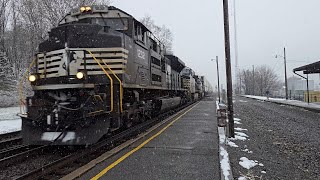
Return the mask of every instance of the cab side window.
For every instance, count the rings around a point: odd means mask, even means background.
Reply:
[[[134,24],[134,31],[135,31],[134,33],[135,39],[139,41],[144,44],[146,44],[146,37],[147,31],[140,23],[136,22]]]

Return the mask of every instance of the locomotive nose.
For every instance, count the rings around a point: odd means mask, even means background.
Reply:
[[[69,24],[60,26],[51,30],[49,34],[49,39],[43,42],[39,46],[39,52],[48,52],[60,49],[64,49],[67,45],[68,48],[101,48],[118,47],[122,47],[122,37],[119,32],[113,31],[109,28],[96,24],[80,24],[74,25]]]

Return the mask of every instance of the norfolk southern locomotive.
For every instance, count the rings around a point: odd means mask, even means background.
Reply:
[[[176,107],[189,101],[194,101],[202,96],[201,81],[189,67],[184,72],[184,76],[180,73],[186,68],[184,63],[177,57],[173,55],[165,55],[164,47],[143,24],[127,13],[115,7],[101,6],[86,6],[73,10],[62,19],[57,27],[53,28],[49,33],[49,39],[39,44],[39,52],[35,57],[33,72],[28,78],[32,86],[34,96],[26,98],[27,113],[21,115],[22,121],[22,137],[25,144],[39,145],[43,144],[62,145],[86,145],[95,143],[104,135],[115,130],[129,128],[133,125],[148,120],[153,116]]]

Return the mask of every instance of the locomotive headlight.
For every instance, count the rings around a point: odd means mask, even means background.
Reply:
[[[78,72],[76,75],[77,78],[79,79],[83,79],[84,77],[84,73],[82,72]]]
[[[84,12],[86,9],[86,7],[81,7],[80,10],[80,12]]]
[[[91,11],[91,7],[85,7],[86,12],[87,11]]]
[[[37,79],[35,75],[30,75],[28,79],[29,79],[30,82],[33,82]]]

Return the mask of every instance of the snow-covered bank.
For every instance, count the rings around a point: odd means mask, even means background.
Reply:
[[[19,99],[18,92],[13,90],[14,91],[5,90],[7,91],[1,90],[0,91],[0,107],[7,107],[14,106],[18,105],[19,101]]]
[[[0,108],[0,134],[4,134],[7,133],[21,130],[21,120],[19,116],[17,116],[17,113],[19,113],[20,109],[19,107],[9,107],[7,108]]]
[[[320,105],[317,104],[304,102],[295,100],[289,100],[278,98],[269,98],[261,96],[243,95],[243,97],[245,97],[260,100],[272,102],[293,106],[304,108],[306,109],[320,111]]]

